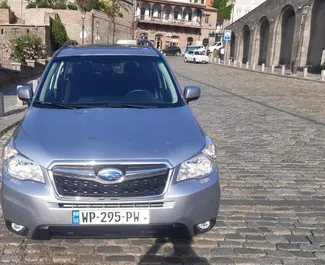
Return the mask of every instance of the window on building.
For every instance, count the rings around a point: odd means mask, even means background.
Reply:
[[[201,0],[201,4],[204,4],[205,1],[203,0]]]
[[[145,16],[145,12],[147,10],[145,8],[141,8],[140,16],[141,14],[141,16]]]
[[[174,11],[174,19],[177,20],[178,18],[179,12],[178,11]]]
[[[192,13],[188,13],[188,20],[191,21],[192,21]]]
[[[4,30],[2,28],[1,30],[1,34],[4,34]]]
[[[194,0],[194,3],[198,3],[198,0]]]
[[[168,20],[170,16],[170,10],[166,10],[165,13],[165,19]]]
[[[160,18],[161,16],[161,10],[159,9],[157,9],[153,11],[153,17],[156,18]]]
[[[206,14],[205,17],[205,23],[208,24],[209,23],[209,19],[210,15]]]

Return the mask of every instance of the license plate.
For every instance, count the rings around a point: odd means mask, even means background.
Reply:
[[[99,224],[104,224],[108,225],[113,224],[149,224],[149,210],[135,210],[131,209],[129,210],[125,209],[121,210],[72,210],[72,225]]]

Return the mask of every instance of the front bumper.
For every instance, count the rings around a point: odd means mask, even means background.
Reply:
[[[81,198],[74,200],[59,200],[49,181],[45,184],[14,180],[3,174],[1,191],[3,216],[9,229],[12,222],[26,227],[26,233],[22,235],[32,239],[49,239],[53,237],[63,238],[67,237],[82,238],[90,237],[94,238],[103,237],[171,237],[194,237],[197,233],[195,226],[208,220],[212,220],[212,226],[207,231],[213,226],[219,210],[220,198],[220,191],[218,171],[203,180],[189,180],[177,183],[172,182],[167,191],[163,196],[151,199],[129,198],[118,199],[114,198]],[[78,209],[107,210],[118,207],[131,207],[134,211],[137,204],[149,204],[149,203],[161,206],[148,206],[150,213],[150,225],[72,225],[72,210]]]

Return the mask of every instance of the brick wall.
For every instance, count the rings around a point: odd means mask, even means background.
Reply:
[[[26,80],[37,77],[41,74],[45,67],[44,61],[43,63],[36,62],[34,67],[19,64],[15,63],[4,65],[7,67],[0,67],[0,88],[4,88],[10,85],[15,84],[26,81]]]
[[[42,39],[48,53],[49,54],[51,53],[50,48],[50,34],[49,35],[50,30],[49,26],[36,26],[30,25],[8,24],[2,24],[0,27],[0,63],[2,64],[11,62],[9,61],[11,52],[10,45],[10,41],[18,37],[28,34],[40,37]]]

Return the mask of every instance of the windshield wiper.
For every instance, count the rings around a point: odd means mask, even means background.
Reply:
[[[98,106],[101,108],[135,108],[142,109],[157,108],[157,106],[153,105],[144,105],[128,104],[106,104]]]
[[[43,101],[35,100],[34,103],[35,103],[43,105],[47,105],[60,108],[71,109],[85,108],[85,106],[71,105],[64,104],[52,102]]]

